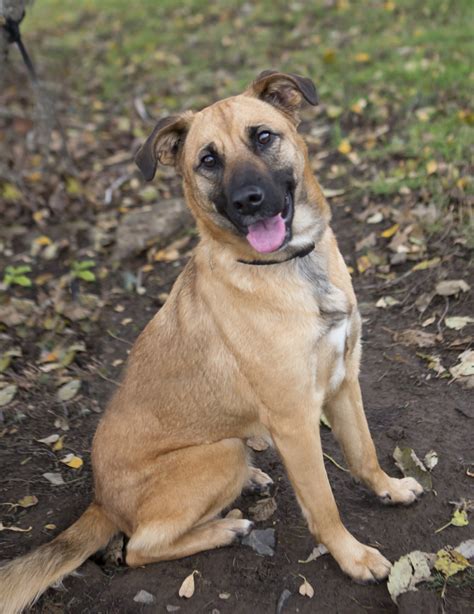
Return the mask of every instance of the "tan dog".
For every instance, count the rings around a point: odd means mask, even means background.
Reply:
[[[244,439],[258,434],[272,440],[282,458],[309,527],[318,542],[325,544],[342,569],[358,582],[386,578],[391,564],[378,551],[359,542],[343,527],[325,470],[319,432],[320,414],[324,407],[352,472],[386,502],[410,504],[423,489],[414,479],[392,479],[380,468],[365,417],[358,380],[360,353],[360,320],[350,277],[329,224],[330,211],[310,168],[305,143],[297,131],[297,111],[304,101],[316,105],[316,92],[310,80],[294,75],[266,71],[241,95],[222,100],[197,113],[187,113],[160,121],[136,158],[147,180],[153,179],[158,161],[175,165],[182,174],[187,202],[197,221],[201,239],[189,263],[179,277],[165,305],[143,331],[133,349],[123,381],[98,428],[92,454],[95,482],[95,500],[74,525],[33,553],[13,561],[0,570],[0,610],[9,614],[23,609],[53,582],[72,571],[120,530],[129,537],[126,561],[132,566],[188,556],[207,549],[228,545],[251,528],[249,520],[218,518],[248,484],[267,486],[272,480],[249,464]]]

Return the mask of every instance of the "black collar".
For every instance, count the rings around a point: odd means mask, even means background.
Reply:
[[[287,262],[296,258],[302,258],[308,255],[315,248],[315,244],[312,243],[295,252],[287,258],[282,260],[256,260],[248,261],[239,259],[238,262],[243,264],[252,265],[272,265],[279,264]]]

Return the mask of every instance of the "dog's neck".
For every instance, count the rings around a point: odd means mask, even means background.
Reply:
[[[279,259],[258,260],[258,259],[249,261],[242,259],[237,259],[237,262],[243,264],[257,266],[270,265],[274,265],[281,264],[287,262],[296,258],[302,258],[306,256],[314,250],[315,246],[315,242],[311,242],[306,245],[299,248],[294,249],[290,254],[283,258]]]

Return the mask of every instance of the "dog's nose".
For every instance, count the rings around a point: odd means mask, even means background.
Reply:
[[[253,185],[242,187],[236,190],[233,195],[232,202],[233,205],[240,213],[248,215],[256,213],[260,208],[264,200],[264,192],[260,187]]]

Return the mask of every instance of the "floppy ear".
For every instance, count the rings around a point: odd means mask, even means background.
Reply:
[[[191,123],[192,113],[188,112],[181,115],[171,116],[158,121],[151,134],[143,145],[139,149],[135,157],[135,161],[146,181],[151,181],[155,175],[158,162],[167,165],[176,165],[179,159],[183,144]]]
[[[291,116],[294,120],[298,121],[297,112],[303,105],[305,101],[314,106],[318,104],[318,97],[316,89],[311,79],[290,73],[284,73],[271,70],[266,70],[259,74],[259,75],[244,94],[256,97],[274,106],[286,114]]]

